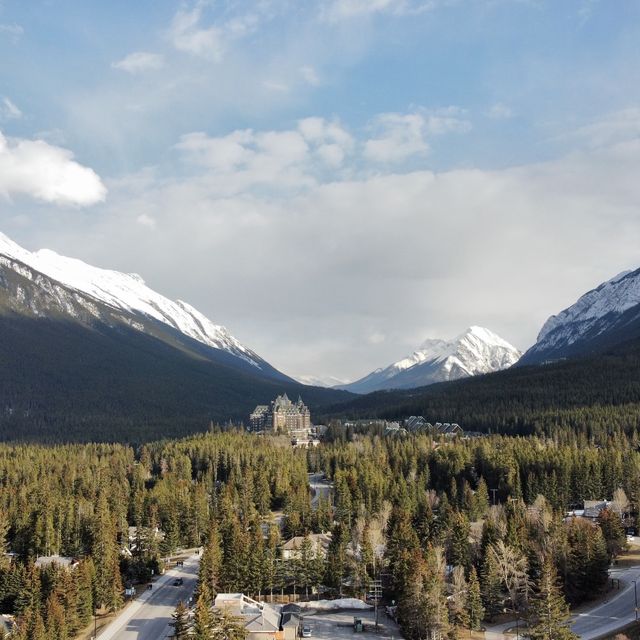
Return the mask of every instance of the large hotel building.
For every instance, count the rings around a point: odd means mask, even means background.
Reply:
[[[294,435],[296,432],[309,431],[311,426],[310,411],[300,397],[296,403],[291,401],[286,394],[278,397],[268,405],[258,405],[250,415],[249,420],[249,430],[256,432],[270,432],[276,434]]]

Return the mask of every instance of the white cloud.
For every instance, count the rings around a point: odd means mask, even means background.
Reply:
[[[272,190],[309,187],[314,181],[308,170],[309,148],[303,136],[297,130],[256,132],[249,130],[239,130],[225,136],[217,137],[210,137],[203,133],[184,134],[177,146],[186,161],[208,171],[207,180],[210,187],[221,194],[233,194],[257,187],[267,188]]]
[[[269,90],[282,93],[286,93],[289,91],[289,87],[285,83],[274,81],[270,81],[266,80],[262,82],[263,86]]]
[[[630,107],[612,113],[605,117],[581,126],[560,138],[579,142],[591,148],[597,148],[632,138],[640,137],[640,107]]]
[[[135,187],[111,185],[110,200],[90,222],[96,227],[66,225],[56,243],[41,237],[37,242],[71,252],[81,243],[84,259],[139,273],[161,284],[164,292],[189,301],[285,371],[326,371],[341,377],[354,377],[406,355],[429,335],[447,337],[473,323],[487,326],[521,348],[529,346],[546,317],[571,303],[582,293],[623,269],[638,266],[640,139],[630,131],[628,138],[610,146],[578,150],[555,160],[500,170],[471,169],[434,172],[422,169],[404,173],[397,170],[323,172],[315,150],[350,135],[337,123],[310,117],[285,132],[241,130],[217,138],[195,133],[181,139],[179,154],[186,161],[196,163],[198,171],[168,179],[163,170],[134,180]],[[144,214],[158,221],[153,233],[143,224],[130,224]],[[385,337],[373,347],[368,338],[377,335]],[[296,302],[283,306],[281,292]]]
[[[199,28],[202,11],[202,4],[198,3],[191,11],[184,9],[178,11],[174,17],[171,27],[170,34],[172,42],[176,49],[198,56],[218,61],[222,59],[224,48],[221,28],[214,26],[206,28]]]
[[[41,140],[8,139],[0,133],[0,193],[6,197],[14,195],[26,195],[42,201],[57,204],[90,205],[105,199],[106,189],[99,177],[92,169],[83,166],[73,160],[73,154],[68,150],[51,145]]]
[[[208,26],[202,26],[203,10],[208,3],[203,0],[198,0],[191,9],[185,8],[180,9],[174,16],[169,33],[169,37],[174,47],[179,50],[190,54],[217,62],[221,61],[229,45],[232,41],[240,39],[254,32],[258,26],[259,18],[256,13],[248,13],[236,16],[222,23]]]
[[[141,225],[150,229],[155,229],[157,225],[156,219],[151,216],[144,213],[139,215],[136,219],[137,223]]]
[[[145,52],[134,52],[129,54],[119,61],[112,63],[112,67],[132,74],[136,74],[144,71],[161,69],[164,65],[164,57],[160,54]]]
[[[182,152],[184,160],[207,171],[208,184],[222,193],[237,193],[243,190],[266,186],[271,189],[304,189],[316,183],[317,175],[327,169],[339,169],[347,155],[353,151],[355,144],[351,135],[336,121],[328,121],[322,118],[307,118],[299,121],[296,129],[277,131],[236,130],[224,136],[213,137],[201,132],[196,132],[184,135],[176,146]]]
[[[346,156],[353,152],[355,145],[355,141],[349,132],[337,121],[328,121],[324,118],[314,117],[309,117],[298,122],[298,129],[307,141],[313,145],[315,154],[329,167],[336,168],[341,166]]]
[[[15,42],[24,34],[24,30],[22,26],[15,24],[0,24],[0,37],[4,35],[7,36]]]
[[[4,97],[0,106],[0,117],[4,119],[20,119],[23,115],[22,111],[7,97]]]
[[[300,67],[300,73],[305,82],[310,85],[315,87],[320,85],[320,79],[315,69],[312,66],[307,65]]]
[[[455,106],[430,112],[420,109],[408,114],[393,113],[387,113],[379,115],[372,121],[370,126],[374,133],[374,137],[366,141],[364,148],[364,156],[369,160],[381,163],[391,163],[402,162],[413,156],[428,154],[429,148],[428,137],[454,132],[462,133],[470,130],[471,126],[470,122],[463,117],[464,112]]]
[[[443,4],[443,0],[331,0],[322,7],[321,16],[327,21],[337,21],[382,13],[388,13],[398,15],[408,15],[420,13],[431,10]]]
[[[488,117],[495,119],[508,119],[513,117],[513,111],[511,107],[503,103],[499,102],[491,106],[487,113]]]

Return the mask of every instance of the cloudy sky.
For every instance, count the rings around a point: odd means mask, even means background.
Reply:
[[[452,337],[473,324],[486,326],[524,350],[531,344],[546,317],[573,302],[583,292],[623,270],[640,266],[640,4],[635,0],[165,0],[86,2],[80,0],[0,0],[0,230],[29,249],[47,247],[101,266],[141,274],[153,289],[193,304],[284,372],[353,379],[408,354],[428,337]]]

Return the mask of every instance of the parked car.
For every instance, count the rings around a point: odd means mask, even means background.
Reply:
[[[183,584],[183,578],[178,578],[173,582],[173,586],[182,586]]]
[[[307,625],[302,626],[302,632],[301,634],[303,638],[310,638],[311,636],[311,627]]]

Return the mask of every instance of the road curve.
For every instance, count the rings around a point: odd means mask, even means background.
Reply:
[[[179,601],[187,602],[195,589],[200,556],[194,554],[184,561],[184,566],[170,569],[154,583],[152,590],[146,591],[137,599],[122,610],[114,620],[97,635],[98,640],[161,640],[171,636],[173,629],[169,624],[172,620],[172,616]],[[177,577],[182,577],[184,582],[182,586],[173,586],[173,582]]]
[[[584,640],[593,640],[612,633],[632,622],[636,619],[634,586],[633,581],[638,581],[638,595],[640,599],[640,565],[624,569],[610,571],[611,578],[620,579],[621,587],[619,591],[613,591],[611,596],[606,601],[575,616],[572,625],[572,630]]]

